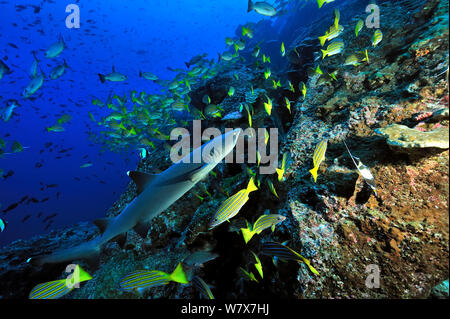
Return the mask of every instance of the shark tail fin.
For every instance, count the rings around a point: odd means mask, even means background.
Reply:
[[[309,171],[312,175],[314,179],[315,183],[317,180],[317,176],[318,168],[316,165],[314,168]]]
[[[40,266],[49,263],[61,263],[78,259],[92,258],[100,253],[100,247],[99,236],[97,239],[84,243],[78,246],[73,247],[66,249],[58,250],[48,255],[43,255],[32,257],[29,261],[32,265],[36,265]]]
[[[180,283],[185,284],[189,282],[186,275],[184,271],[181,263],[179,263],[173,272],[169,275],[171,280]]]
[[[105,79],[106,81],[105,76],[106,75],[103,75],[99,73],[98,75],[100,79],[101,83],[105,83]]]

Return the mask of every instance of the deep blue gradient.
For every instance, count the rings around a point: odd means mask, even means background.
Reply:
[[[0,137],[7,142],[7,151],[16,139],[26,148],[23,152],[0,157],[0,168],[5,172],[14,171],[14,175],[0,182],[0,202],[2,211],[25,196],[33,197],[39,200],[50,197],[45,203],[23,203],[7,213],[0,212],[0,217],[8,222],[8,227],[0,236],[1,245],[20,238],[25,239],[58,227],[105,216],[107,210],[125,189],[129,181],[125,172],[135,168],[139,159],[137,150],[121,153],[101,152],[103,146],[88,140],[88,131],[98,133],[98,128],[88,119],[88,111],[93,111],[92,98],[98,98],[104,102],[111,91],[119,95],[129,94],[132,89],[149,93],[158,92],[158,86],[152,82],[138,77],[139,70],[156,74],[159,78],[170,80],[176,75],[166,68],[185,68],[184,62],[198,54],[207,53],[209,59],[217,59],[217,54],[226,51],[225,37],[235,37],[239,26],[249,22],[267,21],[267,32],[263,36],[265,41],[273,44],[278,52],[281,35],[287,46],[317,16],[319,11],[315,2],[290,1],[287,8],[305,4],[302,15],[286,15],[270,18],[258,14],[254,11],[247,13],[247,0],[207,1],[202,0],[128,1],[80,1],[81,29],[66,29],[66,7],[71,1],[54,1],[29,1],[25,3],[40,6],[40,11],[34,14],[32,6],[18,11],[15,2],[0,1],[0,57],[14,71],[0,80],[0,108],[4,107],[8,99],[17,99],[20,105],[9,122],[0,121]],[[43,87],[34,95],[35,100],[24,100],[20,95],[29,81],[28,73],[34,59],[31,52],[36,50],[40,65],[46,77]],[[100,84],[97,73],[110,73],[113,64],[118,72],[128,75],[128,80],[124,82]],[[67,47],[60,56],[54,59],[46,59],[43,52],[58,39],[59,35],[63,36]],[[45,128],[52,125],[64,113],[72,115],[72,121],[66,125],[65,132],[47,132]],[[64,61],[71,67],[61,78],[53,81],[48,78],[51,69]],[[54,223],[46,230],[42,218],[55,213]],[[332,2],[319,12],[330,15],[334,7]],[[83,163],[92,162],[93,167],[79,168]],[[43,187],[40,183],[59,185],[54,188]],[[273,63],[277,65],[282,59],[275,57]],[[49,148],[44,146],[48,141],[54,144]],[[44,165],[40,168],[35,167],[38,162]],[[27,214],[32,216],[22,223]],[[57,152],[72,148],[63,154]],[[36,217],[42,211],[41,219]]]

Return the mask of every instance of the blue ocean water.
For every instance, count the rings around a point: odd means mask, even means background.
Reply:
[[[134,90],[157,94],[159,86],[138,76],[140,70],[156,74],[159,78],[171,80],[175,75],[166,68],[183,68],[192,56],[207,53],[209,59],[216,59],[218,53],[226,50],[225,37],[233,37],[238,31],[238,25],[265,20],[269,23],[282,25],[286,23],[286,17],[271,19],[253,12],[247,13],[247,0],[214,1],[186,0],[168,1],[153,1],[81,1],[76,3],[80,9],[81,28],[68,29],[64,23],[68,14],[65,10],[70,1],[33,1],[19,2],[1,1],[0,6],[0,58],[13,70],[0,81],[0,104],[3,109],[11,99],[17,100],[19,105],[8,122],[0,121],[0,136],[6,143],[4,153],[8,152],[14,141],[18,141],[25,149],[21,152],[0,156],[0,168],[6,178],[0,179],[0,211],[0,217],[8,223],[5,231],[1,233],[0,244],[5,244],[17,239],[22,239],[81,221],[90,221],[104,216],[106,211],[124,190],[129,180],[125,172],[135,168],[139,158],[137,149],[119,153],[106,149],[89,139],[89,133],[99,134],[99,128],[89,120],[88,111],[93,111],[92,99],[97,98],[104,101],[112,91],[120,96]],[[46,77],[42,87],[29,99],[22,98],[22,91],[29,81],[29,71],[34,59],[33,50]],[[100,83],[97,73],[110,73],[113,66],[128,77],[127,81]],[[59,39],[61,35],[67,46],[58,58],[49,59],[44,56],[45,50]],[[63,132],[48,132],[45,128],[54,124],[63,113],[73,116]],[[50,70],[65,61],[70,68],[57,80],[49,79]],[[273,28],[267,35],[268,39],[277,37]],[[79,168],[86,163],[93,163],[91,167]],[[6,210],[16,203],[20,203],[14,209]],[[309,23],[306,14],[303,23]]]

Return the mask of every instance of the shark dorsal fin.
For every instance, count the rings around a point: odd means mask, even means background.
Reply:
[[[127,174],[135,183],[137,187],[137,194],[139,195],[152,180],[157,176],[159,175],[155,174],[150,174],[142,172],[136,171],[131,171],[127,172]]]
[[[102,218],[100,219],[94,220],[94,224],[98,227],[101,233],[103,234],[104,232],[111,220],[110,218]]]

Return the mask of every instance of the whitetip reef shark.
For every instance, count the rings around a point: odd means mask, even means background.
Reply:
[[[239,128],[216,137],[207,143],[197,148],[164,171],[159,174],[150,174],[134,171],[128,172],[129,177],[133,179],[137,187],[137,197],[132,200],[118,216],[94,221],[102,233],[92,240],[81,245],[66,249],[58,250],[50,254],[33,257],[27,261],[38,266],[48,263],[58,263],[98,256],[103,245],[112,239],[125,240],[127,231],[133,228],[141,235],[146,237],[151,219],[158,215],[170,206],[193,187],[199,181],[206,177],[210,171],[226,157],[234,148],[241,132]],[[192,163],[195,158],[201,158],[200,163]]]

